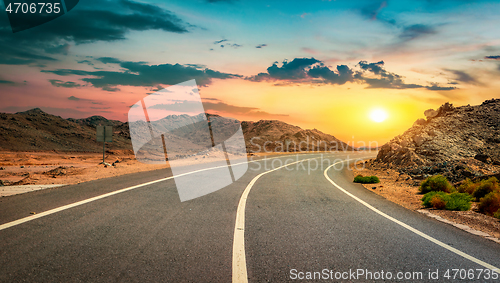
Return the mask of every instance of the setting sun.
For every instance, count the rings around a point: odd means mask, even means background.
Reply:
[[[387,119],[388,115],[386,111],[381,109],[375,109],[370,112],[369,116],[372,121],[379,123],[384,121]]]

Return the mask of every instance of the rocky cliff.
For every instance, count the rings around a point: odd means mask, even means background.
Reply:
[[[375,162],[388,168],[396,169],[416,179],[420,179],[430,175],[440,173],[445,175],[453,181],[458,181],[466,177],[473,177],[497,171],[496,165],[500,165],[500,98],[484,101],[481,105],[456,107],[449,103],[444,104],[437,110],[430,109],[425,111],[426,119],[418,119],[412,127],[402,134],[394,138],[380,149]]]

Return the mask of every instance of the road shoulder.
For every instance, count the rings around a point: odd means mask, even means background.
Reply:
[[[450,211],[444,210],[426,209],[422,207],[421,202],[422,195],[418,193],[418,186],[414,186],[415,181],[401,176],[395,171],[391,169],[369,169],[364,167],[363,162],[359,162],[350,166],[354,176],[360,174],[364,176],[369,176],[374,175],[380,178],[380,184],[364,184],[363,186],[368,190],[410,210],[414,210],[439,221],[452,225],[458,228],[494,241],[500,244],[500,220],[474,211]]]

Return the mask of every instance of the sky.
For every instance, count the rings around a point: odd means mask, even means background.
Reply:
[[[114,0],[81,0],[76,7],[63,16],[36,27],[13,33],[6,12],[0,13],[0,112],[14,113],[38,107],[47,112],[67,118],[83,118],[95,115],[126,122],[129,108],[140,100],[164,88],[195,79],[206,111],[243,120],[280,120],[304,128],[321,130],[345,141],[383,144],[406,130],[430,108],[435,109],[447,101],[456,105],[479,104],[486,99],[500,98],[500,16],[500,2],[455,0],[369,1],[287,1],[203,0],[156,1]],[[381,123],[370,119],[370,113],[377,108],[387,113],[387,119]]]

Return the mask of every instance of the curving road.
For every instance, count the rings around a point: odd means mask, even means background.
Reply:
[[[352,175],[345,160],[372,157],[369,153],[304,154],[296,156],[279,156],[250,163],[248,173],[232,184],[211,194],[181,203],[169,171],[156,171],[134,174],[8,197],[0,198],[0,282],[231,282],[271,282],[298,281],[302,278],[328,279],[332,282],[471,282],[500,282],[488,268],[500,267],[500,245],[396,205],[352,182]],[[244,247],[237,260],[233,248]],[[240,229],[243,239],[238,243],[235,237]],[[243,226],[238,229],[237,210],[240,225],[243,211]],[[246,205],[241,212],[241,202]],[[43,211],[53,211],[44,216]]]

